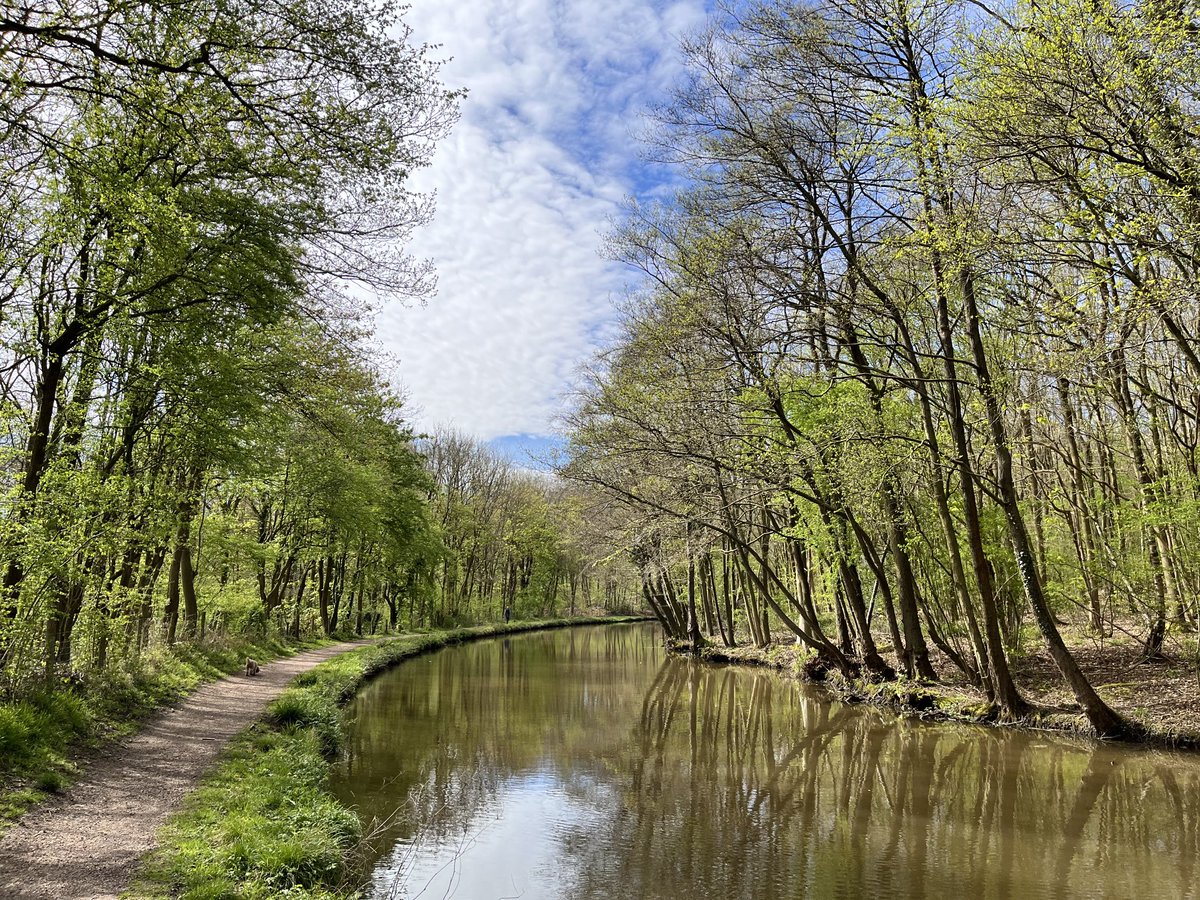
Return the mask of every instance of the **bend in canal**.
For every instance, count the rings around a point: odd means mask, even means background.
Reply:
[[[334,775],[334,791],[378,828],[364,872],[376,898],[639,898],[952,897],[1193,897],[1200,846],[1200,761],[1198,757],[1083,742],[1035,733],[924,723],[874,708],[829,702],[808,686],[769,671],[708,665],[666,655],[656,625],[632,624],[540,632],[453,647],[409,661],[367,686],[352,705],[349,750]]]

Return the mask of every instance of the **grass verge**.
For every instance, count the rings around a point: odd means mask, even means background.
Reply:
[[[359,896],[358,886],[348,882],[347,858],[361,837],[358,817],[326,791],[329,764],[341,748],[344,730],[340,709],[368,679],[413,656],[452,644],[497,635],[577,625],[636,621],[638,617],[606,617],[487,625],[398,637],[342,654],[301,675],[269,706],[265,720],[239,735],[225,751],[216,769],[159,832],[159,848],[146,858],[128,897],[149,898],[178,897],[190,900],[262,900],[279,897],[326,900]]]
[[[80,759],[103,741],[131,733],[149,713],[183,697],[203,683],[238,671],[248,655],[260,659],[276,658],[323,642],[287,642],[279,640],[222,639],[183,644],[145,654],[134,667],[109,671],[76,684],[65,681],[12,699],[0,700],[0,832],[35,804],[68,786],[77,773]]]

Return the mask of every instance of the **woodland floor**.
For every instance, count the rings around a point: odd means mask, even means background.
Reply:
[[[1168,742],[1175,740],[1189,744],[1200,743],[1200,673],[1193,649],[1185,647],[1179,638],[1168,635],[1164,647],[1164,660],[1144,661],[1141,641],[1121,633],[1101,641],[1082,631],[1066,635],[1081,668],[1106,702],[1125,717],[1145,727],[1154,738]],[[1013,666],[1014,678],[1030,700],[1042,706],[1069,708],[1074,706],[1073,698],[1049,655],[1043,651],[1025,656]]]
[[[310,650],[263,665],[259,677],[236,675],[203,686],[178,705],[152,716],[136,734],[105,747],[84,763],[83,775],[67,791],[26,814],[0,837],[0,897],[36,900],[94,900],[118,897],[135,871],[138,859],[153,847],[156,832],[188,792],[194,790],[228,740],[261,718],[266,706],[297,675],[338,654],[369,642],[356,641]]]
[[[1200,663],[1196,655],[1196,635],[1168,634],[1164,644],[1164,660],[1144,661],[1137,623],[1119,623],[1112,635],[1101,638],[1083,626],[1063,625],[1062,633],[1083,671],[1106,702],[1120,714],[1147,729],[1149,743],[1200,748]],[[1091,730],[1036,633],[1025,638],[1024,649],[1012,662],[1013,677],[1023,695],[1039,709],[1037,721],[1023,724],[1086,734]],[[971,719],[986,699],[947,658],[931,647],[931,657],[942,680],[927,687],[927,691],[946,700],[930,708],[914,708],[907,710],[929,718]],[[797,656],[794,646],[789,641],[760,650],[752,647],[716,650],[715,657],[725,660],[796,670]],[[844,691],[835,686],[834,695],[850,693],[862,699],[856,690]],[[870,698],[887,703],[895,695],[888,694]],[[880,651],[895,663],[883,643]]]

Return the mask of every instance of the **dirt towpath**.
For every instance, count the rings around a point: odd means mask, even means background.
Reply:
[[[117,897],[126,887],[140,857],[153,847],[155,833],[211,766],[217,754],[231,738],[260,718],[266,706],[295,676],[336,655],[367,642],[349,642],[308,651],[263,665],[259,677],[232,676],[203,686],[176,707],[155,714],[138,733],[107,748],[89,764],[80,780],[62,795],[33,810],[10,828],[0,841],[0,898],[35,898],[39,900],[97,900]]]

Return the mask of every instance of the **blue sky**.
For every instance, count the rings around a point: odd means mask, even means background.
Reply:
[[[566,441],[556,436],[518,434],[494,438],[489,441],[490,447],[523,468],[546,471],[554,466],[556,454],[564,449]]]
[[[643,198],[662,190],[665,174],[640,161],[636,138],[642,109],[665,98],[679,77],[678,36],[704,27],[706,13],[702,0],[669,3],[638,0],[414,0],[407,16],[416,40],[440,44],[446,83],[470,90],[454,133],[439,147],[432,167],[417,174],[416,187],[438,192],[437,218],[412,243],[413,254],[434,259],[439,273],[439,293],[422,306],[386,306],[380,314],[378,333],[385,350],[398,359],[394,377],[407,390],[410,417],[421,430],[447,424],[489,442],[521,463],[526,449],[542,454],[579,366],[590,358],[630,274],[598,255],[604,232],[624,199],[636,193]]]

